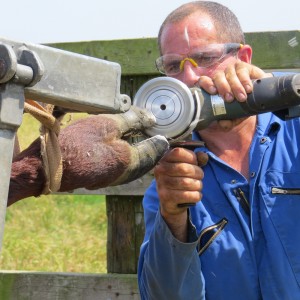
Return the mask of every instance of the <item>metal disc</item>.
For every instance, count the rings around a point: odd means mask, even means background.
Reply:
[[[138,107],[146,109],[152,113],[156,120],[156,124],[152,127],[145,130],[145,133],[150,136],[158,135],[162,135],[168,138],[176,138],[185,132],[189,127],[193,119],[195,111],[195,106],[192,93],[186,85],[180,81],[176,79],[168,77],[157,77],[143,84],[136,94],[132,104]]]

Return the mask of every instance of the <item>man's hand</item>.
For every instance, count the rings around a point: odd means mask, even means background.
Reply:
[[[272,73],[266,73],[259,68],[251,64],[242,61],[238,61],[234,64],[230,65],[223,71],[217,71],[213,78],[206,76],[201,76],[198,82],[200,87],[206,91],[211,94],[219,94],[226,102],[231,102],[235,99],[241,102],[245,102],[247,98],[247,94],[252,92],[253,88],[252,80],[259,79],[272,76]],[[239,122],[239,120],[219,120],[219,125],[225,130],[229,130]]]
[[[202,170],[199,166],[199,161],[203,166],[207,161],[207,155],[203,153],[195,153],[189,150],[182,148],[174,148],[167,153],[161,160],[154,170],[154,174],[157,182],[157,188],[160,201],[160,207],[162,216],[168,225],[174,236],[179,240],[186,242],[187,226],[187,207],[181,207],[180,204],[187,204],[185,203],[195,204],[201,200],[202,196],[201,192],[202,188],[202,180],[204,175]]]
[[[133,133],[153,125],[153,119],[148,113],[140,109],[132,107],[132,109],[124,114],[108,115],[107,114],[90,116],[73,123],[61,131],[58,137],[63,161],[63,172],[60,191],[70,191],[77,188],[95,189],[115,185],[117,185],[133,181],[152,169],[167,150],[169,145],[166,139],[161,136],[155,136],[151,138],[134,145],[129,144],[125,139]],[[38,196],[41,192],[43,188],[45,180],[40,153],[40,141],[36,140],[30,146],[15,157],[13,162],[9,196],[9,204],[30,196]]]

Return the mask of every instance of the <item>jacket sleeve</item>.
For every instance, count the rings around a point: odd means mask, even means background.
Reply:
[[[146,227],[145,237],[141,247],[138,270],[138,275],[139,287],[142,300],[151,299],[170,299],[174,300],[181,299],[205,299],[204,292],[204,283],[201,271],[201,263],[196,249],[197,245],[197,238],[194,226],[190,223],[189,243],[183,243],[174,238],[167,225],[164,221],[159,211],[159,202],[154,181],[145,194],[143,202]]]

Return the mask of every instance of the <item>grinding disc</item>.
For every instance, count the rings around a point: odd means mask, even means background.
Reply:
[[[158,135],[162,135],[170,139],[176,138],[184,133],[190,126],[194,118],[195,112],[195,102],[191,90],[182,82],[176,79],[168,77],[158,77],[146,82],[137,92],[132,104],[140,108],[146,109],[152,113],[156,120],[156,124],[152,127],[145,130],[145,133],[150,136]]]

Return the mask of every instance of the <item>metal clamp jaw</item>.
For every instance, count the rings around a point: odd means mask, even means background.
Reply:
[[[15,52],[11,46],[1,43],[0,44],[0,119],[0,128],[8,128],[12,127],[15,128],[21,125],[25,98],[24,91],[25,86],[32,86],[41,80],[44,72],[44,67],[38,56],[32,51],[28,49],[24,46],[20,48]]]

